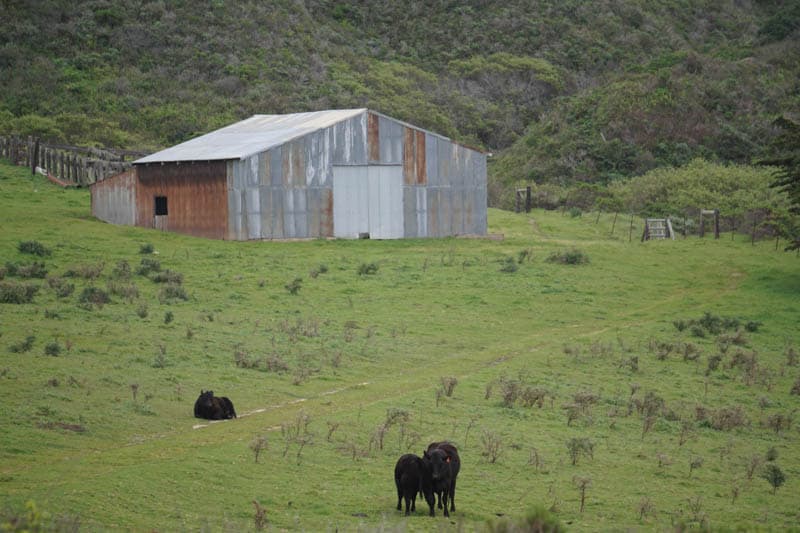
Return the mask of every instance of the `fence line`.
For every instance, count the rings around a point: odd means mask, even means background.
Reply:
[[[148,152],[96,148],[44,143],[33,137],[21,138],[17,136],[0,136],[0,156],[8,159],[15,165],[25,166],[35,173],[38,168],[49,177],[54,178],[61,183],[68,186],[86,186],[129,169],[132,165],[131,160],[148,155]]]

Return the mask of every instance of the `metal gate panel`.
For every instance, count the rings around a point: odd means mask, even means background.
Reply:
[[[402,165],[394,165],[390,166],[370,166],[368,179],[369,187],[369,227],[370,238],[387,239],[402,238],[404,229],[403,218],[403,182]]]
[[[369,221],[368,166],[333,166],[333,233],[336,238],[358,238],[360,233],[369,232]]]

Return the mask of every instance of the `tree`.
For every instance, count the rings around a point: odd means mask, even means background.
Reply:
[[[783,115],[774,121],[774,125],[782,129],[781,133],[776,137],[771,146],[772,151],[775,155],[760,162],[761,164],[779,167],[772,186],[786,193],[790,202],[790,212],[800,214],[800,123],[799,123]],[[796,230],[786,236],[792,241],[785,250],[793,250],[800,249],[800,235]]]
[[[762,477],[768,481],[773,488],[773,494],[775,494],[777,490],[785,481],[785,476],[779,467],[772,463],[766,465],[762,474]]]

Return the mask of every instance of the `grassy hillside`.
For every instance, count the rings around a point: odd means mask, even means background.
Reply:
[[[792,2],[679,1],[638,2],[629,0],[576,1],[350,2],[319,0],[168,2],[121,2],[114,0],[6,2],[0,26],[0,132],[15,131],[74,143],[155,149],[176,143],[250,115],[367,106],[496,153],[499,161],[490,167],[492,181],[504,188],[520,180],[560,183],[583,181],[603,183],[696,158],[743,163],[759,155],[773,133],[769,124],[778,113],[800,111],[797,98],[800,10]]]
[[[800,476],[799,433],[793,418],[800,407],[797,322],[800,269],[797,256],[776,252],[771,241],[753,245],[739,238],[639,243],[639,223],[605,217],[570,217],[540,210],[524,216],[490,209],[490,232],[505,234],[503,241],[455,239],[389,241],[219,242],[105,224],[91,218],[87,190],[62,190],[20,168],[0,164],[0,291],[3,301],[25,299],[25,286],[39,287],[28,304],[0,303],[0,498],[4,520],[25,515],[25,502],[34,501],[42,521],[91,529],[228,530],[255,529],[256,500],[272,529],[378,529],[436,530],[448,523],[441,515],[404,517],[394,509],[393,464],[403,452],[420,452],[432,440],[451,439],[463,455],[452,524],[478,530],[490,521],[521,519],[534,507],[550,508],[571,531],[664,527],[677,523],[783,529],[797,524],[796,497]],[[192,407],[199,390],[209,388],[232,399],[241,418],[215,424],[193,419]],[[775,491],[761,475],[767,464],[777,465],[786,481]],[[570,258],[588,257],[588,264],[565,264],[548,258],[571,251]],[[584,510],[580,513],[579,483],[586,485]],[[260,441],[266,445],[256,463],[254,451]],[[443,390],[443,382],[456,383],[449,397]]]

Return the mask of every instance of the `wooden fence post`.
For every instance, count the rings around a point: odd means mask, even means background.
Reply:
[[[633,241],[632,240],[633,223],[634,217],[633,213],[631,213],[630,225],[629,230],[629,242]]]
[[[531,186],[527,186],[526,188],[526,192],[525,209],[526,213],[530,213],[532,205],[532,201]]]

